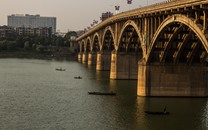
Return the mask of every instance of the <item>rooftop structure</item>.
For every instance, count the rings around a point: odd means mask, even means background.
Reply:
[[[11,36],[10,35],[15,33],[15,32],[14,28],[6,26],[0,26],[0,35],[1,39],[3,37]]]

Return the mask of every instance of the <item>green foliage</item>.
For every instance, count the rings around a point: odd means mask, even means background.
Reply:
[[[29,50],[30,48],[30,42],[28,41],[27,40],[24,44],[24,48],[25,50]]]
[[[16,49],[16,41],[12,41],[5,40],[1,41],[0,42],[0,50],[6,50],[11,51]]]
[[[52,52],[56,53],[57,52],[56,50],[61,47],[69,47],[69,41],[64,38],[59,36],[53,35],[51,37],[47,37],[29,36],[11,35],[12,36],[1,38],[0,39],[0,51],[5,51],[22,50],[27,50],[25,51],[31,50],[36,51],[40,53],[44,53],[44,52],[48,53]],[[71,32],[67,34],[69,37],[72,33],[73,35],[77,32]]]
[[[19,48],[23,48],[24,47],[24,43],[23,38],[22,36],[18,36],[16,39],[16,47]]]
[[[32,49],[35,50],[36,50],[37,44],[32,44]]]
[[[57,37],[57,39],[55,41],[55,45],[58,47],[63,47],[64,45],[64,39],[61,37]]]
[[[6,46],[7,42],[6,44],[7,41],[5,40],[1,41],[0,42],[0,50],[6,50],[7,48],[7,44]]]
[[[16,41],[8,41],[6,42],[7,50],[12,51],[16,49]]]
[[[68,31],[64,37],[66,40],[71,40],[72,37],[77,37],[77,33],[74,31],[69,31],[69,33]]]
[[[37,45],[36,50],[37,51],[41,53],[43,53],[45,49],[46,48],[42,45]]]

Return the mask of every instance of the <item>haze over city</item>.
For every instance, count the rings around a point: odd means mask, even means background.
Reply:
[[[126,11],[130,9],[133,9],[149,5],[156,3],[166,1],[164,0],[147,0],[141,1],[137,0],[133,0],[131,5],[127,5],[127,0],[90,0],[86,1],[80,0],[62,0],[60,1],[56,0],[50,1],[52,0],[18,0],[18,2],[14,2],[13,0],[1,0],[1,5],[2,5],[0,13],[0,25],[7,25],[7,16],[13,14],[29,14],[34,15],[39,14],[42,16],[57,17],[57,31],[65,32],[73,30],[75,31],[80,30],[82,30],[88,26],[94,21],[92,20],[96,20],[100,21],[100,19],[101,13],[109,11],[115,13],[114,5],[119,5],[120,7],[120,12]]]

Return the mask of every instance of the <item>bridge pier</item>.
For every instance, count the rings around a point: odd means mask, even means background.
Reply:
[[[82,62],[83,64],[87,64],[88,62],[88,54],[89,53],[86,52],[82,53]]]
[[[134,53],[130,54],[132,53],[119,52],[119,53],[114,52],[112,53],[111,62],[110,79],[137,79],[138,77],[138,56]]]
[[[96,65],[97,59],[97,54],[94,52],[90,52],[88,55],[88,65]]]
[[[98,52],[97,55],[97,59],[96,70],[99,71],[109,71],[110,70],[111,56],[111,52]]]
[[[138,80],[137,95],[140,96],[165,96],[196,97],[207,97],[208,95],[208,84],[207,67],[199,64],[197,65],[177,64],[178,65],[172,64],[164,64],[166,65],[156,64],[146,65],[145,61],[140,61],[138,65]]]
[[[82,62],[82,52],[79,52],[78,55],[78,62]]]

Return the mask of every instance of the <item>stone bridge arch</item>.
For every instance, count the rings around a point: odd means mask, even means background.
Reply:
[[[138,41],[142,48],[141,48],[143,53],[144,53],[144,49],[142,45],[145,45],[143,43],[142,36],[138,27],[136,23],[132,20],[128,20],[123,26],[121,30],[121,32],[118,38],[118,45],[116,49],[118,51],[120,46],[121,46],[122,37],[124,33],[129,26],[132,26],[134,30],[132,31],[135,31],[138,36],[138,40],[140,41]],[[129,40],[128,42],[130,42]]]
[[[127,20],[123,25],[121,29],[120,34],[118,37],[118,44],[116,50],[117,51],[114,51],[112,55],[111,66],[110,78],[113,79],[137,79],[138,77],[138,61],[142,59],[143,58],[144,50],[142,46],[143,45],[142,38],[140,31],[136,23],[132,20]]]
[[[78,61],[81,62],[83,61],[83,55],[85,52],[85,40],[83,38],[82,40],[78,42],[78,46],[80,51],[78,55]]]
[[[174,24],[174,23],[178,23],[179,27],[181,23],[182,26],[186,26],[188,30],[193,32],[191,33],[194,33],[203,46],[206,51],[207,54],[208,50],[208,43],[207,38],[208,40],[208,32],[203,30],[203,26],[201,24],[197,24],[194,19],[193,19],[181,14],[176,14],[171,16],[170,16],[163,21],[161,25],[160,25],[153,38],[150,46],[148,50],[148,53],[146,58],[147,62],[151,62],[151,58],[155,50],[156,46],[161,34],[165,31],[166,28]],[[168,50],[167,50],[171,43],[167,43],[169,44],[165,45],[164,52],[160,55],[162,60],[162,58]]]
[[[92,43],[92,50],[93,52],[97,52],[101,50],[101,41],[100,36],[97,31],[93,36]]]
[[[155,96],[207,96],[208,89],[207,86],[207,61],[206,61],[208,49],[207,32],[204,28],[202,24],[195,19],[187,17],[186,15],[180,14],[176,14],[166,18],[160,25],[154,36],[150,45],[148,49],[148,53],[145,62],[139,62],[138,70],[141,75],[138,76],[138,95]],[[145,72],[146,77],[143,77]]]
[[[97,70],[105,70],[109,71],[111,66],[111,54],[114,49],[115,51],[115,37],[114,32],[111,26],[107,26],[104,30],[102,34],[102,39],[99,41],[101,41],[100,48],[100,52],[98,52],[97,57],[96,71]]]
[[[91,51],[91,45],[92,41],[89,35],[85,40],[84,47],[84,51],[82,55],[82,63],[84,64],[88,63],[88,55]]]
[[[102,40],[101,50],[104,51],[106,49],[108,49],[108,51],[114,50],[116,47],[115,42],[116,38],[115,40],[115,35],[113,30],[111,26],[107,26],[104,31],[103,35]],[[109,36],[111,37],[108,37]],[[107,40],[109,41],[106,41]]]
[[[92,41],[90,37],[87,37],[85,47],[85,52],[89,53],[90,52],[92,51]]]
[[[101,41],[100,36],[98,32],[97,32],[93,34],[91,38],[92,38],[90,46],[91,48],[91,50],[88,54],[88,65],[93,65],[93,66],[97,64],[97,53],[101,52],[100,51],[101,45]]]
[[[80,52],[84,52],[85,50],[85,40],[83,39],[80,43]]]

